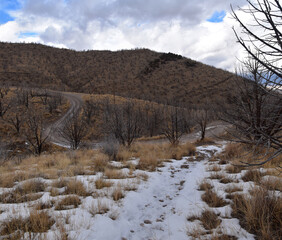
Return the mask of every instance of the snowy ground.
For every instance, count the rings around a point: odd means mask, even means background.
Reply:
[[[145,172],[149,177],[146,182],[140,178],[133,178],[117,180],[113,180],[115,184],[111,189],[102,190],[97,198],[91,196],[85,197],[81,197],[82,203],[78,208],[67,210],[57,211],[50,209],[50,214],[58,220],[62,222],[63,228],[68,234],[69,239],[94,240],[131,240],[152,239],[173,240],[192,239],[189,233],[195,231],[204,230],[200,221],[188,221],[187,218],[194,215],[199,215],[206,209],[210,209],[206,203],[202,201],[201,196],[204,192],[198,190],[200,184],[203,180],[208,178],[212,173],[209,169],[212,163],[208,161],[213,155],[222,151],[224,145],[208,146],[197,147],[197,157],[185,157],[181,160],[172,160],[166,163],[155,172]],[[213,209],[219,216],[222,221],[220,225],[212,232],[207,232],[205,239],[210,239],[213,233],[226,234],[242,239],[254,239],[253,235],[250,234],[240,227],[238,220],[231,217],[231,209],[229,204],[228,206]],[[0,221],[4,221],[16,214],[24,216],[34,204],[26,203],[21,204],[0,204],[1,209]],[[125,192],[125,197],[117,201],[114,201],[108,197],[113,188],[119,185],[125,186],[127,184],[132,187],[132,191]],[[46,239],[60,239],[62,231],[56,224],[47,233],[43,234]],[[225,188],[236,183],[221,184],[215,179],[213,180],[209,179],[219,195],[225,197]],[[91,183],[100,176],[78,176],[77,178],[89,188]],[[240,181],[240,174],[229,175],[247,192],[251,184]],[[91,214],[91,210],[99,205],[107,205],[109,212],[102,214]],[[48,192],[44,194],[40,201],[49,201],[53,199]],[[136,170],[134,174],[142,176],[144,172]],[[225,174],[223,165],[220,171]],[[104,194],[101,194],[103,191],[108,191]]]

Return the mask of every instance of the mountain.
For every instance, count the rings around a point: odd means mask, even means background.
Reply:
[[[114,94],[126,97],[131,97],[164,103],[173,101],[184,105],[201,103],[207,99],[224,99],[228,94],[228,87],[233,76],[232,73],[206,65],[173,53],[159,53],[146,49],[122,50],[114,52],[110,51],[76,51],[72,50],[55,48],[38,44],[12,43],[0,43],[0,83],[11,85],[26,85],[34,87],[44,87],[52,89],[76,92],[103,94]]]

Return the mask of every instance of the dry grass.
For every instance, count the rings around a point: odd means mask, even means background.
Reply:
[[[93,167],[94,171],[100,172],[104,172],[107,167],[109,159],[109,157],[105,154],[101,153],[97,153],[94,157],[93,162]]]
[[[235,240],[239,239],[237,237],[225,234],[220,235],[218,234],[214,234],[211,236],[211,240]]]
[[[227,205],[228,204],[224,199],[220,197],[213,191],[209,189],[207,189],[204,194],[203,194],[201,198],[205,202],[210,206],[208,207],[222,207]]]
[[[55,181],[54,182],[53,180],[52,187],[57,188],[62,188],[66,186],[67,184],[67,180],[63,178],[61,178]]]
[[[229,160],[240,157],[242,154],[242,150],[243,146],[241,144],[233,143],[232,144],[228,144],[225,148],[223,154],[221,154],[221,158]]]
[[[242,180],[245,182],[253,181],[254,182],[259,183],[264,175],[265,174],[261,172],[262,171],[251,169],[253,170],[249,170],[242,176]]]
[[[111,187],[113,184],[112,182],[101,179],[97,179],[95,182],[96,189],[99,189]]]
[[[138,173],[136,176],[137,179],[140,179],[144,181],[147,181],[149,177],[146,173]]]
[[[280,177],[268,177],[260,181],[261,186],[262,186],[267,189],[273,191],[278,191],[282,192],[282,182]]]
[[[187,229],[186,233],[188,237],[190,237],[194,240],[194,239],[196,240],[203,239],[203,235],[204,236],[206,235],[206,231],[199,226],[200,227],[187,228]]]
[[[208,181],[204,180],[199,186],[198,190],[203,191],[205,191],[213,188],[213,187]]]
[[[157,155],[154,152],[150,155],[145,155],[141,156],[137,166],[135,167],[138,169],[151,171],[155,171],[158,166],[162,163],[162,161],[158,159]]]
[[[231,186],[229,186],[229,187],[225,189],[225,193],[226,192],[230,194],[236,192],[244,190],[242,188],[235,185]]]
[[[215,143],[213,139],[209,138],[205,138],[201,140],[198,140],[194,143],[198,146],[207,145],[214,144]]]
[[[109,179],[123,179],[127,178],[127,175],[124,174],[122,170],[112,169],[107,168],[104,173],[105,177],[107,177]]]
[[[218,179],[219,180],[224,178],[225,176],[223,174],[216,172],[217,173],[212,173],[209,178],[212,179]]]
[[[234,182],[234,179],[228,178],[229,177],[225,177],[219,180],[221,181],[218,182],[225,184],[231,183]]]
[[[40,180],[29,180],[25,182],[18,187],[21,189],[21,190],[23,194],[33,193],[42,192],[45,190],[45,186],[43,182]]]
[[[211,230],[219,226],[221,222],[221,221],[218,217],[213,211],[209,210],[205,210],[201,215],[199,219],[202,223],[205,229],[207,230]]]
[[[55,210],[64,210],[73,208],[77,208],[81,203],[81,201],[78,196],[68,196],[64,198],[57,203],[55,207]]]
[[[103,214],[107,213],[110,209],[107,203],[103,202],[103,201],[99,199],[98,198],[97,203],[92,202],[92,203],[88,208],[88,212],[93,216],[95,216],[97,214]]]
[[[52,188],[48,191],[50,192],[50,196],[54,197],[60,195],[60,191],[56,188]]]
[[[217,172],[221,170],[220,166],[216,165],[213,164],[213,165],[208,168],[208,172],[209,171]]]
[[[1,174],[0,177],[0,187],[5,188],[10,188],[14,186],[14,181],[13,177],[14,178],[13,174]]]
[[[35,210],[40,210],[49,209],[53,207],[54,203],[53,199],[52,201],[45,202],[41,202],[37,203],[34,207]]]
[[[187,143],[175,146],[174,145],[166,144],[136,144],[132,152],[134,152],[134,156],[136,157],[140,157],[140,160],[138,165],[137,166],[138,169],[153,171],[156,170],[157,167],[162,166],[162,162],[165,160],[170,159],[174,159],[179,160],[183,158],[181,157],[195,155],[196,149],[195,145],[191,143],[187,142]]]
[[[46,212],[42,211],[33,211],[27,219],[20,218],[13,218],[9,220],[2,223],[1,234],[2,235],[10,235],[16,232],[17,232],[14,239],[18,239],[21,238],[23,232],[38,233],[40,233],[48,231],[52,226],[55,222]],[[19,238],[15,237],[18,236]]]
[[[193,221],[197,220],[201,221],[201,222],[203,226],[206,230],[211,230],[218,227],[220,225],[221,221],[218,217],[218,215],[213,212],[215,211],[209,210],[204,210],[201,214],[200,216],[193,215],[193,216],[187,218],[188,221]]]
[[[226,165],[225,171],[228,173],[233,174],[240,173],[241,172],[243,168],[239,166],[233,165],[228,165],[227,167]]]
[[[120,146],[118,150],[118,152],[116,158],[117,161],[126,161],[132,159],[130,158],[136,157],[136,153],[138,152],[134,151],[136,145],[133,146],[131,146],[131,148]]]
[[[256,235],[258,239],[263,239],[267,240],[278,239],[282,236],[282,203],[281,198],[272,192],[262,188],[255,188],[251,195],[252,196],[236,195],[233,198],[233,202],[232,207],[233,211],[232,216],[238,218],[242,227],[248,231]]]
[[[115,188],[112,194],[112,197],[114,201],[117,201],[123,198],[124,198],[124,194],[122,189],[121,186],[117,186],[119,187]]]
[[[42,194],[38,194],[39,192],[43,192],[45,190],[45,186],[43,182],[39,180],[29,180],[25,182],[16,187],[13,191],[6,192],[0,195],[0,202],[5,203],[19,203],[31,201],[41,198]]]
[[[71,180],[67,182],[66,188],[64,194],[75,194],[81,196],[89,196],[90,194],[86,189],[81,181],[75,180]]]

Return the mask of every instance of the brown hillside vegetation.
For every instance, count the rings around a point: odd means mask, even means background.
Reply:
[[[6,84],[12,85],[27,84],[30,86],[35,86],[79,92],[101,94],[115,94],[121,96],[131,97],[165,103],[172,100],[185,104],[194,104],[201,103],[204,98],[208,96],[214,99],[226,96],[228,81],[232,75],[231,73],[212,67],[172,53],[158,53],[147,49],[123,50],[115,52],[107,51],[87,51],[79,52],[71,50],[53,48],[38,44],[4,43],[0,43],[0,82]]]

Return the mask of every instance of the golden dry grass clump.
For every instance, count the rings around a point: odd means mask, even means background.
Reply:
[[[227,205],[227,203],[224,199],[217,195],[214,191],[210,189],[206,189],[204,194],[202,196],[202,200],[208,204],[210,208],[211,207],[222,207]]]
[[[138,165],[137,168],[144,170],[148,170],[153,171],[157,168],[156,167],[160,166],[164,160],[168,160],[173,159],[179,160],[183,158],[181,157],[195,155],[196,149],[195,145],[191,143],[188,143],[175,146],[170,144],[148,144],[142,143],[144,144],[138,144],[134,147],[134,151],[136,155],[136,157],[140,157],[140,160]]]
[[[232,143],[227,145],[226,146],[223,152],[219,157],[224,160],[230,161],[236,159],[234,158],[239,158],[245,150],[244,151],[244,146],[241,144],[236,143]]]
[[[105,179],[97,179],[95,182],[96,189],[99,189],[111,187],[113,184],[112,182],[104,180]]]
[[[86,189],[84,185],[81,181],[77,180],[69,180],[67,183],[66,188],[64,194],[75,194],[81,196],[87,196],[91,194],[86,190]]]
[[[46,212],[42,211],[34,211],[30,213],[29,217],[25,219],[20,217],[10,219],[10,220],[3,222],[2,221],[1,236],[5,235],[9,237],[6,239],[18,239],[22,239],[23,235],[25,232],[34,233],[38,233],[47,232],[52,226],[55,222]]]
[[[43,192],[45,190],[45,186],[43,182],[39,180],[29,180],[25,182],[24,182],[11,191],[9,191],[5,192],[0,195],[0,202],[5,203],[21,203],[29,201],[33,201],[40,198],[43,195],[39,192]]]
[[[233,200],[232,209],[233,209],[232,216],[238,218],[242,227],[248,231],[256,235],[260,239],[279,239],[282,235],[282,202],[280,197],[272,191],[260,187],[252,190],[251,192],[251,196],[242,195],[238,195],[233,196]]]
[[[255,169],[250,169],[252,170],[248,170],[242,177],[242,179],[245,183],[246,182],[252,181],[258,183],[260,182],[262,178],[265,174],[263,173],[259,170]]]
[[[73,208],[77,208],[81,203],[81,201],[79,197],[77,196],[69,196],[65,197],[56,204],[55,209],[56,210],[64,210]]]

